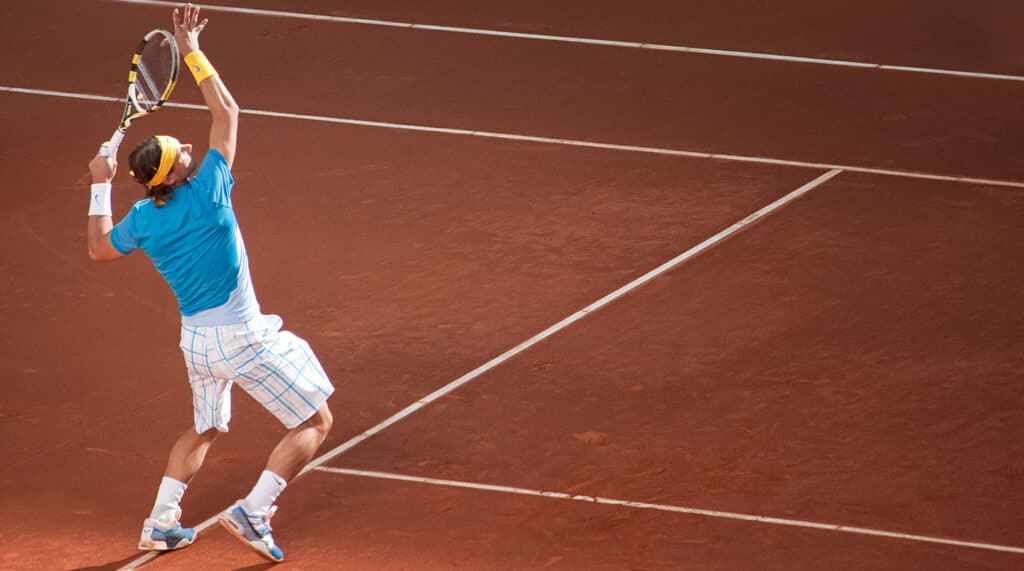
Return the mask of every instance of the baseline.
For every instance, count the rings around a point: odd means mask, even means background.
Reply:
[[[633,501],[507,486],[422,477],[375,471],[326,467],[317,467],[317,471],[334,474],[397,481],[524,495],[640,509],[652,510],[775,525],[815,529],[843,533],[849,533],[911,541],[946,545],[1020,554],[1024,554],[1024,547],[1011,546],[920,535],[843,525],[739,513]]]
[[[435,25],[372,19],[343,17],[294,12],[203,4],[195,4],[205,10],[264,16],[389,27],[535,40],[625,48],[741,58],[848,67],[984,79],[1024,82],[1024,76],[965,71],[961,70],[894,65],[755,52],[727,50],[591,38],[516,32],[476,28]],[[120,3],[157,6],[175,6],[179,3],[163,0],[108,0]]]

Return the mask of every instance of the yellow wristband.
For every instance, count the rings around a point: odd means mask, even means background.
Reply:
[[[185,55],[184,60],[194,77],[197,84],[210,77],[218,76],[218,73],[203,53],[197,50]]]

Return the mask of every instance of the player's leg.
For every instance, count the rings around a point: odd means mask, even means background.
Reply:
[[[287,432],[272,452],[265,469],[247,496],[237,502],[220,518],[220,523],[259,554],[275,562],[283,560],[284,554],[273,539],[270,521],[276,511],[275,501],[284,490],[288,482],[311,460],[331,429],[333,418],[325,401],[310,418]]]
[[[266,469],[282,478],[287,482],[291,480],[313,457],[328,434],[333,424],[333,417],[326,401],[311,417],[298,426],[288,431],[273,450],[267,462]]]
[[[273,503],[293,477],[312,459],[332,427],[333,418],[326,401],[335,390],[307,342],[290,333],[280,331],[281,321],[277,316],[266,316],[261,321],[261,327],[254,329],[253,337],[257,340],[259,360],[249,357],[244,367],[237,371],[239,385],[273,414],[289,429],[270,455],[266,467],[248,495],[223,514],[220,522],[248,546],[272,561],[281,561],[285,555],[274,543],[269,522],[276,509]]]
[[[179,437],[171,449],[165,471],[165,477],[174,479],[180,482],[189,483],[201,467],[208,451],[216,439],[219,431],[213,428],[207,430],[201,434],[196,433],[194,426],[190,426]]]
[[[270,520],[276,511],[275,501],[284,490],[288,482],[311,460],[330,430],[333,420],[328,404],[323,403],[314,415],[298,426],[288,431],[272,452],[265,469],[247,496],[238,502],[222,516],[221,523],[258,553],[275,562],[283,560],[284,554],[274,541],[271,533]]]
[[[210,447],[216,439],[218,431],[214,429],[207,430],[202,434],[196,434],[194,427],[190,427],[181,434],[172,447],[150,516],[144,522],[138,549],[159,551],[178,549],[188,546],[194,541],[195,531],[191,528],[184,528],[180,523],[181,510],[180,503],[189,483],[201,466]]]
[[[231,413],[231,380],[216,379],[210,365],[209,350],[205,341],[212,338],[215,332],[210,328],[183,327],[180,346],[183,351],[193,397],[193,426],[183,432],[172,447],[150,516],[144,522],[139,548],[145,550],[165,550],[178,549],[190,545],[195,537],[195,530],[180,525],[181,511],[180,503],[189,483],[201,467],[209,450],[220,431],[227,431]]]

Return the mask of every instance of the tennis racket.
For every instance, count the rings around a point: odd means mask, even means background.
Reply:
[[[168,100],[176,84],[179,67],[179,51],[174,36],[166,30],[154,29],[146,34],[133,56],[130,70],[125,108],[120,124],[108,142],[101,146],[100,153],[106,156],[114,156],[124,137],[132,121],[156,111]]]

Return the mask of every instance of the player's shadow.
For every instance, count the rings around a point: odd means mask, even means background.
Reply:
[[[71,571],[115,571],[126,565],[140,556],[137,552],[128,556],[121,560],[96,566],[80,567],[71,569]]]
[[[271,569],[279,566],[280,565],[272,562],[266,562],[264,563],[258,564],[234,569],[234,571],[263,571]]]

